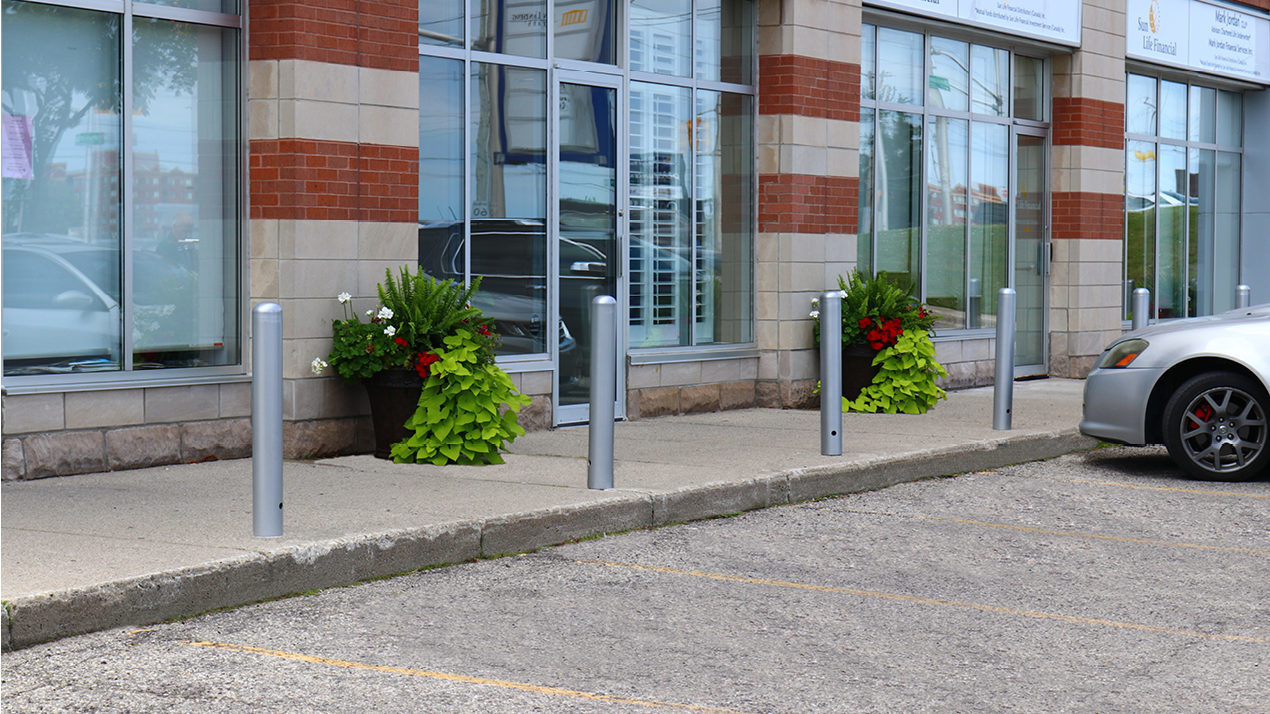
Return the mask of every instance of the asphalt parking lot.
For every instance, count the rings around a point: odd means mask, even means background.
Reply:
[[[1159,449],[1112,449],[724,518],[595,539],[527,554],[452,566],[140,629],[120,629],[6,653],[2,667],[5,711],[73,710],[272,711],[686,711],[1270,711],[1270,482],[1210,483],[1184,480]]]

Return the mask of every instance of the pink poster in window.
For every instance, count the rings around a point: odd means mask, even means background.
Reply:
[[[3,117],[3,178],[33,179],[32,160],[32,122],[30,116],[13,115],[5,113]]]

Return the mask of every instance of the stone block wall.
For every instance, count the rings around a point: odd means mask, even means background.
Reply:
[[[859,0],[764,0],[759,7],[759,112],[757,133],[759,204],[756,250],[756,339],[760,353],[755,398],[758,405],[770,407],[810,407],[818,403],[813,391],[818,377],[818,361],[809,314],[811,298],[836,285],[836,277],[855,267],[859,172],[858,168],[861,6]]]
[[[746,357],[703,361],[668,362],[657,364],[629,365],[627,375],[627,417],[632,420],[666,415],[709,412],[753,407],[759,404],[757,377],[759,368],[759,357]]]

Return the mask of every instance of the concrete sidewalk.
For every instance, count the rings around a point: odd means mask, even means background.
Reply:
[[[479,467],[397,465],[363,455],[285,464],[285,536],[274,540],[252,537],[252,464],[248,459],[3,483],[1,596],[5,602],[4,649],[110,627],[140,624],[447,563],[527,550],[597,534],[680,522],[1059,455],[1094,445],[1076,432],[1081,406],[1082,381],[1050,379],[1015,383],[1012,430],[992,430],[993,389],[958,390],[925,415],[844,415],[844,457],[820,456],[818,411],[758,409],[658,418],[616,425],[614,491],[587,490],[587,430],[580,428],[531,433],[515,441],[504,465]]]

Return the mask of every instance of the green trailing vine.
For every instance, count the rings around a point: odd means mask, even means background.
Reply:
[[[464,326],[443,339],[444,347],[432,351],[436,359],[427,365],[427,374],[415,414],[404,424],[414,434],[391,447],[393,461],[437,464],[503,464],[500,452],[504,444],[526,433],[517,422],[518,412],[530,402],[529,398],[518,393],[508,375],[483,355],[482,335]]]
[[[920,330],[904,330],[893,345],[882,349],[872,361],[881,368],[872,383],[864,388],[854,402],[843,397],[843,411],[896,414],[897,413],[916,414],[925,412],[939,400],[946,398],[946,392],[936,385],[936,379],[946,376],[946,371],[935,359],[935,348],[927,332]]]

